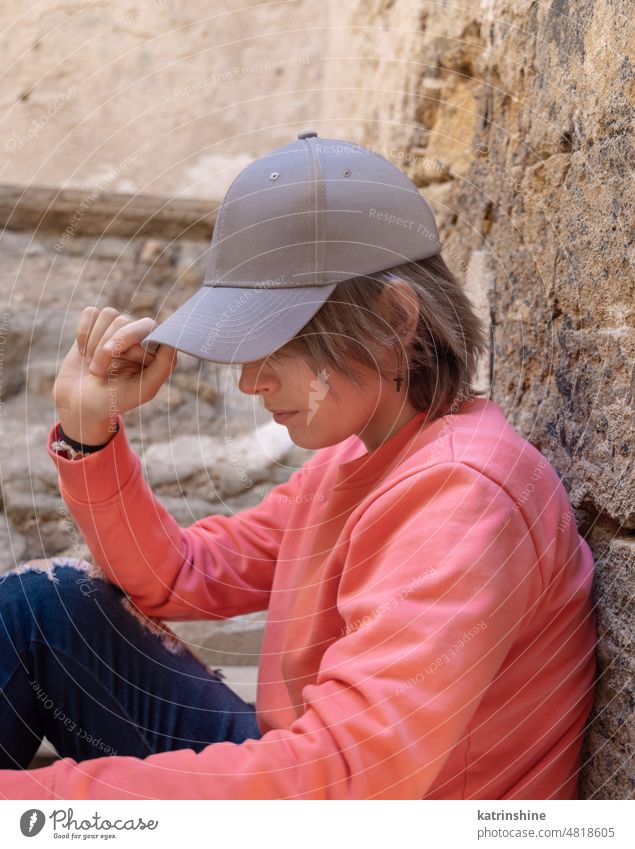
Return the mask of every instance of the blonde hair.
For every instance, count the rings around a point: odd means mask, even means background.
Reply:
[[[487,350],[487,338],[485,328],[459,282],[439,254],[382,271],[340,282],[319,310],[292,340],[281,348],[280,352],[295,351],[308,360],[316,371],[333,369],[342,374],[358,388],[365,385],[364,372],[358,366],[369,367],[387,380],[395,376],[382,373],[381,364],[388,348],[402,351],[402,373],[410,402],[419,411],[429,411],[428,422],[444,414],[450,406],[463,398],[484,393],[472,387],[479,355]],[[408,324],[407,306],[390,292],[398,279],[407,282],[415,293],[418,303],[418,321],[408,349],[404,349],[398,328]],[[383,289],[387,289],[388,314],[377,309]]]

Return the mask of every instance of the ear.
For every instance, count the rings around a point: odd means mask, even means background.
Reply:
[[[407,282],[400,279],[393,284],[393,296],[399,299],[403,308],[407,314],[408,318],[405,326],[399,329],[402,343],[407,347],[415,333],[418,322],[419,314],[419,305],[417,297],[411,285]]]

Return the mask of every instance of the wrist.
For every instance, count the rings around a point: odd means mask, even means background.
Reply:
[[[116,421],[111,425],[109,421],[101,422],[93,422],[81,421],[76,417],[59,414],[58,416],[61,427],[65,435],[76,442],[85,445],[92,446],[103,445],[109,442],[111,438],[115,435],[117,428]]]

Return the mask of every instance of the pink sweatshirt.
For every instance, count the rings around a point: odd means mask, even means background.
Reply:
[[[240,743],[216,742],[197,754],[189,748],[145,757],[110,756],[78,762],[69,757],[33,771],[0,771],[0,794],[6,798],[132,799],[576,799],[582,734],[594,697],[596,624],[589,597],[594,570],[591,551],[578,532],[566,490],[548,460],[509,425],[499,405],[480,397],[463,403],[459,411],[426,425],[422,412],[370,454],[357,435],[318,451],[258,505],[230,517],[212,515],[182,529],[153,495],[123,426],[106,448],[81,461],[68,461],[50,450],[58,424],[49,433],[48,451],[59,470],[60,491],[97,563],[147,615],[167,620],[218,619],[268,609],[258,682],[257,715],[263,738]]]

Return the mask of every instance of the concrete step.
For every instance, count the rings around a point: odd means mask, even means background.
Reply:
[[[219,667],[224,675],[224,683],[240,696],[244,701],[255,703],[256,699],[258,668],[257,666],[231,666],[223,665]]]

